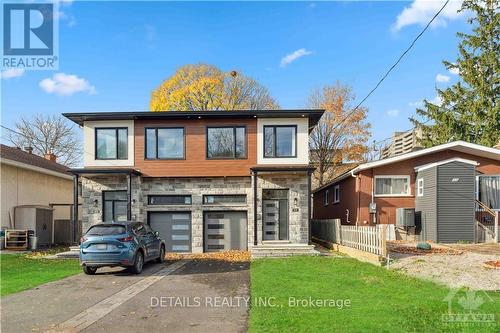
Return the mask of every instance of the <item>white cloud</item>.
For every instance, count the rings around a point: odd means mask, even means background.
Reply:
[[[313,53],[312,52],[305,49],[306,48],[301,48],[287,55],[281,59],[280,67],[285,67],[293,62],[298,59],[304,56],[310,55]]]
[[[386,113],[388,116],[393,117],[397,117],[399,114],[399,110],[395,109],[390,109],[392,110],[388,110]]]
[[[449,76],[438,73],[436,76],[436,82],[441,83],[445,83],[450,81],[450,77]]]
[[[414,102],[410,102],[408,103],[410,107],[416,107],[414,108],[422,107],[424,103],[422,102],[424,101],[418,101]]]
[[[392,27],[392,31],[398,31],[407,26],[417,24],[421,26],[425,26],[439,10],[445,2],[445,0],[414,0],[412,4],[404,9],[397,17],[396,21]],[[462,4],[462,0],[451,0],[440,14],[434,21],[432,25],[433,27],[446,26],[449,21],[458,19],[464,15],[464,12],[457,13],[458,9],[460,9]]]
[[[69,96],[79,92],[86,92],[89,94],[96,94],[97,92],[94,86],[93,86],[86,80],[75,75],[71,75],[63,73],[55,73],[52,78],[47,78],[43,80],[39,83],[41,89],[48,93],[54,93],[58,95]]]
[[[440,106],[441,106],[442,102],[443,102],[442,98],[438,95],[437,95],[431,100],[429,100],[429,102],[435,105]]]
[[[455,75],[459,75],[460,73],[459,68],[451,68],[448,70],[451,74]]]
[[[25,71],[24,69],[19,69],[15,68],[17,69],[11,69],[3,70],[1,73],[1,78],[6,80],[9,79],[17,77],[20,77],[24,75]]]

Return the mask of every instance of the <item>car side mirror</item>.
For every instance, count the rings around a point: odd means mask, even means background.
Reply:
[[[159,236],[159,232],[158,231],[154,231],[154,234],[157,238]]]

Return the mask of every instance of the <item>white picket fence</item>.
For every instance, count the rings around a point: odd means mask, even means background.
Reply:
[[[312,236],[317,239],[330,243],[334,243],[358,249],[366,252],[373,253],[378,255],[385,256],[387,252],[386,241],[393,239],[394,230],[394,226],[390,225],[362,226],[351,226],[341,225],[340,220],[338,219],[330,219],[326,220],[312,220]]]

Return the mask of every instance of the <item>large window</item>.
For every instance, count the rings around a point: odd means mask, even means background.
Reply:
[[[146,128],[146,151],[145,155],[146,159],[184,159],[184,128]]]
[[[103,191],[103,222],[120,221],[127,221],[127,205],[128,204],[127,197],[127,191]]]
[[[127,159],[128,153],[128,128],[95,128],[96,152],[96,159]]]
[[[264,157],[270,158],[277,157],[296,157],[296,146],[297,126],[264,126]]]
[[[375,176],[375,196],[410,196],[410,176]]]
[[[207,159],[241,159],[246,158],[247,143],[246,142],[246,127],[207,127]]]

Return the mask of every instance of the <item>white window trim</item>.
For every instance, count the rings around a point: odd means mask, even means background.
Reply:
[[[424,180],[423,178],[419,178],[418,180],[417,178],[417,197],[422,197],[424,194]]]
[[[329,203],[329,190],[325,190],[324,200],[323,204],[324,202],[324,206],[327,206]]]
[[[412,197],[411,190],[410,176],[408,175],[377,175],[379,176],[374,176],[373,183],[373,189],[374,197]],[[386,179],[388,178],[403,178],[407,179],[408,186],[408,190],[406,194],[376,194],[376,180],[379,179]]]
[[[335,185],[333,191],[333,203],[339,203],[340,201],[340,185]],[[336,193],[338,193],[338,195],[336,198]]]

